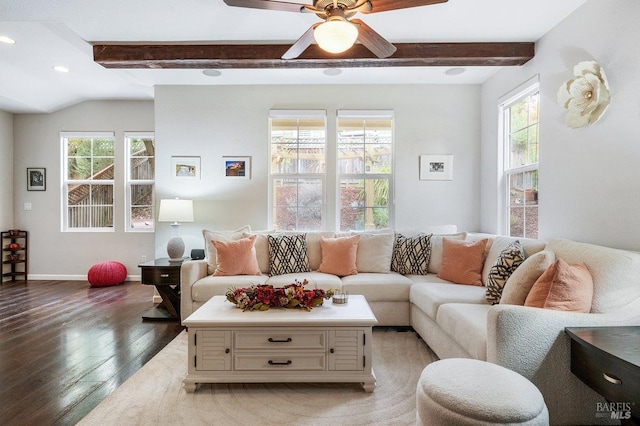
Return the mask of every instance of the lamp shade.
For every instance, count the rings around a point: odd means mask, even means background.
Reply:
[[[162,199],[160,203],[158,222],[194,222],[193,205],[193,200],[171,199]]]
[[[324,50],[331,53],[340,53],[345,51],[353,45],[357,39],[358,33],[356,26],[344,19],[335,19],[333,20],[329,20],[317,26],[314,31],[314,37],[318,45]]]

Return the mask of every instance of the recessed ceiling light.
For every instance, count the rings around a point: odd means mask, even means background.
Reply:
[[[324,74],[330,76],[336,76],[342,73],[342,70],[337,68],[328,68],[323,71]]]
[[[70,71],[67,67],[61,66],[54,66],[53,69],[59,72],[64,73],[68,73]]]
[[[461,74],[465,72],[466,71],[464,68],[460,68],[458,67],[456,68],[451,68],[445,71],[445,74],[451,76],[453,76]]]
[[[202,71],[203,74],[210,77],[217,77],[221,75],[221,73],[219,70],[213,69],[206,69]]]
[[[16,43],[15,40],[11,39],[10,37],[4,36],[0,36],[0,42],[7,44],[14,44]]]

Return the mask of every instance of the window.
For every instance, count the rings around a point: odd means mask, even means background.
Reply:
[[[127,231],[154,231],[154,205],[155,201],[154,182],[155,158],[154,137],[153,133],[126,133],[125,138],[127,171],[126,172],[126,206],[125,217],[128,224]]]
[[[538,81],[535,77],[535,81],[531,81],[526,84],[505,102],[500,107],[502,114],[502,131],[504,147],[504,179],[506,190],[506,226],[508,235],[517,237],[538,238],[538,201],[539,189],[538,185],[539,177],[538,163],[539,159],[539,120],[540,98]]]
[[[339,229],[344,231],[351,230],[369,230],[391,227],[391,217],[390,200],[392,200],[393,136],[393,116],[391,112],[351,111],[339,111],[337,126],[337,164],[339,193]]]
[[[317,230],[323,228],[325,215],[324,209],[326,160],[326,115],[324,111],[306,111],[300,112],[270,111],[270,167],[271,179],[270,222],[276,230]]]
[[[63,153],[63,230],[67,231],[76,230],[113,230],[114,222],[114,153],[115,139],[113,133],[91,134],[61,134]]]

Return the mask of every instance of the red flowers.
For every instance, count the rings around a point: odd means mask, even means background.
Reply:
[[[250,287],[237,289],[233,288],[227,290],[226,294],[227,300],[244,310],[267,310],[271,307],[284,308],[298,308],[309,310],[313,307],[323,305],[323,299],[329,299],[333,294],[333,290],[326,291],[321,289],[305,290],[304,288],[308,283],[307,279],[300,283],[297,279],[294,283],[278,288],[266,284],[254,285]]]

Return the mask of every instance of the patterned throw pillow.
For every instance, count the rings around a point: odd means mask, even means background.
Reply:
[[[489,271],[486,287],[486,298],[491,304],[499,304],[505,284],[511,275],[524,260],[525,256],[524,250],[520,242],[517,240],[510,244],[501,252],[496,261]]]
[[[427,275],[431,249],[430,241],[432,234],[420,234],[414,237],[406,237],[401,234],[397,234],[395,245],[394,245],[391,263],[391,270],[404,275],[412,274],[417,275]]]
[[[270,266],[270,276],[311,271],[307,253],[306,234],[296,234],[294,235],[268,235]]]

